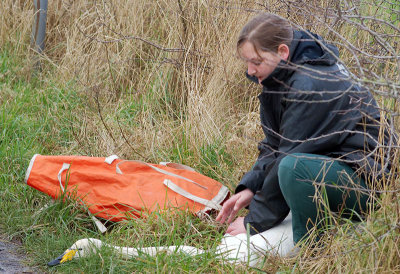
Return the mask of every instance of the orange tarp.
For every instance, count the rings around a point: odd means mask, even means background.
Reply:
[[[150,164],[138,161],[125,161],[120,159],[99,157],[75,156],[44,156],[36,154],[32,159],[28,168],[25,179],[28,185],[55,198],[60,197],[63,193],[77,199],[87,207],[95,216],[114,221],[119,221],[128,217],[140,217],[143,211],[151,212],[157,209],[176,208],[188,210],[194,213],[204,212],[213,209],[219,210],[222,203],[229,194],[228,189],[220,183],[208,177],[194,171],[174,168],[162,165]]]

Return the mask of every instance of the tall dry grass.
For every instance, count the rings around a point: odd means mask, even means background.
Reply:
[[[229,10],[230,6],[220,6],[219,2],[211,3],[204,1],[138,1],[68,2],[53,1],[49,7],[49,18],[46,56],[50,61],[47,66],[56,68],[58,81],[63,82],[73,79],[77,80],[83,93],[87,93],[90,101],[97,93],[102,108],[114,107],[126,100],[136,101],[140,97],[148,100],[142,104],[153,106],[143,111],[135,119],[141,125],[133,131],[126,129],[129,133],[128,139],[136,149],[151,152],[156,141],[158,147],[166,147],[171,140],[183,130],[187,143],[194,147],[213,143],[216,138],[222,138],[224,129],[233,123],[232,118],[238,110],[236,104],[248,85],[229,84],[234,78],[241,78],[243,72],[235,58],[235,35],[251,13],[243,13],[240,9],[235,12]],[[100,148],[110,153],[119,147],[124,140],[114,140],[104,133]],[[114,121],[109,121],[112,132],[117,132]],[[148,159],[156,156],[142,151]],[[243,3],[239,1],[233,5],[243,8]]]
[[[46,50],[41,58],[42,66],[41,78],[44,83],[78,89],[85,103],[76,108],[76,116],[70,125],[73,137],[69,147],[59,148],[58,153],[80,153],[103,156],[116,153],[124,157],[150,161],[167,160],[172,151],[180,156],[180,161],[195,166],[207,160],[201,152],[203,147],[220,143],[233,158],[231,166],[222,166],[215,176],[233,187],[242,174],[251,167],[256,157],[256,146],[262,135],[258,117],[257,87],[247,82],[244,76],[244,68],[237,59],[235,45],[238,32],[248,19],[258,11],[267,11],[277,13],[289,19],[294,26],[307,29],[320,34],[340,48],[342,61],[350,69],[354,82],[362,84],[374,92],[393,129],[398,130],[399,123],[397,114],[400,85],[400,28],[399,7],[397,3],[388,1],[374,2],[365,0],[351,1],[254,1],[180,0],[68,1],[49,1],[46,46]],[[352,239],[339,225],[336,234],[328,238],[329,245],[315,258],[306,250],[296,265],[303,271],[364,271],[399,270],[399,178],[393,175],[389,189],[384,189],[378,213],[370,215],[363,231],[353,234]],[[0,4],[1,21],[0,30],[0,47],[12,47],[15,53],[25,60],[25,68],[20,73],[28,78],[32,72],[30,60],[36,54],[28,47],[33,17],[33,7],[30,1],[3,0]],[[392,143],[398,164],[398,144]],[[290,261],[278,261],[289,265]]]

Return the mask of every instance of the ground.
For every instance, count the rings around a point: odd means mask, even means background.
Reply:
[[[38,273],[38,270],[31,267],[26,266],[25,262],[27,261],[26,256],[22,250],[21,246],[17,243],[14,243],[7,240],[5,236],[0,234],[0,273]]]

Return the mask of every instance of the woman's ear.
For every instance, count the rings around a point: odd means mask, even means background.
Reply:
[[[289,47],[285,44],[280,44],[278,47],[278,54],[282,60],[288,60],[288,59],[290,52]]]

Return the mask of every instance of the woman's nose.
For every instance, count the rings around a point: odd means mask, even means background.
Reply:
[[[248,66],[247,70],[248,74],[252,76],[255,75],[256,71],[256,70],[253,64],[252,63],[248,63],[247,67]]]

